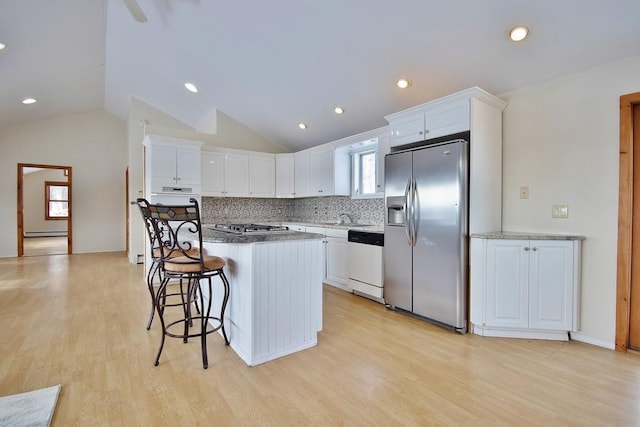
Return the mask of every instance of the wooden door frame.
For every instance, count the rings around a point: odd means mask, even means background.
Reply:
[[[632,238],[633,209],[634,157],[634,149],[640,149],[640,147],[634,147],[633,120],[633,110],[635,105],[640,105],[640,92],[631,94],[620,96],[620,140],[619,175],[619,207],[618,230],[617,281],[616,316],[616,324],[615,347],[616,351],[627,352],[629,340],[630,304],[631,290]],[[639,171],[640,165],[635,165]]]
[[[68,197],[67,241],[67,254],[72,254],[72,193],[72,167],[68,166],[50,165],[23,163],[18,163],[17,168],[17,256],[20,257],[24,256],[24,224],[23,215],[24,203],[23,184],[24,168],[29,167],[45,169],[55,169],[67,171]]]

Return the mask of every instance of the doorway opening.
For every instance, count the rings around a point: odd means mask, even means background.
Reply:
[[[628,94],[620,97],[620,135],[619,200],[617,276],[616,327],[615,347],[617,351],[625,351],[629,348],[640,350],[640,93]]]
[[[17,170],[17,227],[18,257],[39,255],[72,254],[72,168],[68,166],[18,163]]]

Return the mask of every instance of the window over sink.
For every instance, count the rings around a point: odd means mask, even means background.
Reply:
[[[372,139],[355,145],[357,148],[352,148],[352,198],[368,198],[381,197],[382,193],[380,183],[378,141],[376,137]]]

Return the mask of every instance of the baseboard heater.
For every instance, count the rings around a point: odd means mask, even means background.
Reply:
[[[66,237],[67,235],[67,231],[62,230],[64,231],[34,231],[24,232],[23,237],[27,238],[32,237]]]

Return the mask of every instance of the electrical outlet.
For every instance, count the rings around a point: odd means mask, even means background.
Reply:
[[[552,205],[552,218],[559,218],[564,219],[568,218],[568,205]]]
[[[529,197],[529,187],[520,187],[520,199],[528,199]]]

